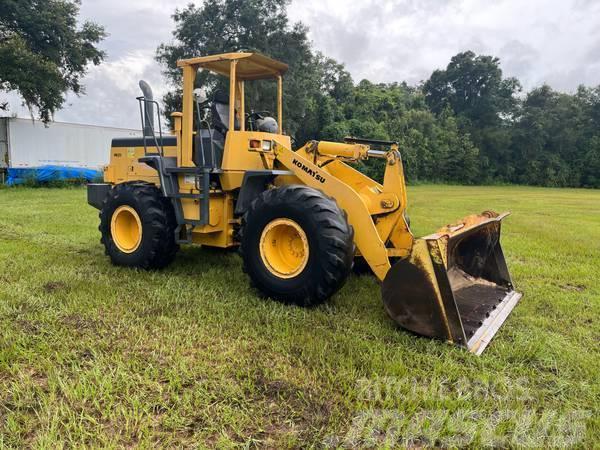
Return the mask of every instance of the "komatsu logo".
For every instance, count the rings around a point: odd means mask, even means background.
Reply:
[[[321,183],[323,183],[327,180],[314,170],[310,168],[295,158],[292,162],[293,164]]]

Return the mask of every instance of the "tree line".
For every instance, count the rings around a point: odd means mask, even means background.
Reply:
[[[159,46],[156,59],[163,65],[165,74],[175,88],[164,98],[168,111],[178,109],[181,101],[180,74],[175,62],[180,58],[233,51],[257,51],[288,63],[291,68],[285,78],[284,99],[285,129],[300,145],[309,140],[342,140],[346,135],[399,141],[403,152],[408,180],[414,182],[440,182],[468,184],[515,183],[545,186],[600,187],[600,87],[591,88],[582,86],[573,94],[558,92],[545,84],[524,94],[518,79],[503,76],[499,58],[466,51],[454,56],[445,69],[434,71],[428,79],[415,87],[404,83],[373,83],[365,79],[356,84],[342,64],[314,50],[308,38],[306,25],[291,22],[287,15],[288,0],[205,0],[202,4],[175,11],[173,41]],[[247,101],[257,110],[273,107],[275,92],[274,83],[247,87]],[[197,80],[199,85],[227,88],[223,81],[203,73]],[[376,176],[376,167],[367,164],[362,169]]]
[[[173,89],[164,98],[167,114],[181,107],[181,75],[175,61],[186,57],[236,51],[256,51],[289,63],[284,92],[285,130],[300,145],[309,140],[340,140],[347,136],[394,140],[400,143],[409,181],[479,184],[514,183],[547,186],[600,187],[600,87],[580,87],[572,94],[558,92],[545,84],[524,93],[518,79],[503,76],[500,59],[467,51],[455,55],[444,69],[434,71],[428,79],[416,86],[405,83],[373,83],[367,80],[355,82],[343,65],[313,49],[306,25],[291,22],[287,14],[288,0],[205,0],[175,11],[173,40],[158,47],[156,57]],[[3,0],[0,10],[0,91],[17,91],[31,111],[44,121],[50,121],[54,112],[63,106],[66,92],[84,93],[81,80],[90,64],[100,64],[106,55],[96,46],[107,36],[103,27],[95,23],[78,21],[80,0]],[[275,102],[275,83],[257,82],[246,87],[247,102],[256,110],[272,109]],[[196,82],[211,89],[228,88],[223,79],[202,72]],[[367,163],[360,169],[378,177],[377,166]],[[0,102],[0,109],[7,109],[7,103]]]

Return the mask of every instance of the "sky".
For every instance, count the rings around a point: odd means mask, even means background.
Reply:
[[[477,53],[499,56],[505,76],[516,76],[527,90],[545,83],[558,90],[572,92],[580,84],[592,86],[600,84],[600,0],[297,0],[293,0],[288,11],[292,22],[300,21],[307,25],[314,48],[344,64],[357,82],[364,78],[377,82],[406,81],[413,85],[428,78],[433,70],[445,67],[452,56],[461,51],[472,50]],[[109,36],[100,46],[108,55],[104,64],[91,68],[83,81],[87,94],[79,97],[70,95],[62,110],[55,115],[55,120],[127,128],[139,128],[139,112],[135,97],[139,95],[138,81],[143,78],[153,86],[156,98],[162,96],[168,89],[160,67],[154,60],[155,50],[160,43],[170,41],[174,24],[171,17],[174,10],[196,0],[82,0],[81,18],[95,21],[105,26]],[[11,111],[28,118],[28,113],[13,94],[10,98]]]

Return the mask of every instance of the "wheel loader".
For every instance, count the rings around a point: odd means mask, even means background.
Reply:
[[[319,305],[338,291],[350,275],[355,258],[365,262],[380,282],[383,304],[390,317],[407,330],[425,336],[442,339],[480,354],[522,296],[514,289],[500,244],[501,221],[508,215],[488,211],[465,218],[417,240],[411,232],[406,213],[408,203],[399,143],[350,137],[343,142],[310,141],[294,151],[290,137],[283,132],[283,78],[287,65],[256,53],[239,52],[179,60],[183,81],[182,111],[171,114],[172,131],[162,132],[159,107],[146,83],[140,82],[143,95],[138,98],[144,136],[113,139],[109,163],[104,169],[104,183],[88,185],[88,203],[100,210],[101,242],[114,265],[160,270],[173,261],[181,243],[223,248],[239,247],[244,269],[254,286],[266,297],[302,306]],[[277,84],[276,117],[246,109],[244,83],[271,78]],[[203,69],[228,78],[229,93],[218,91],[208,98],[203,88],[195,88],[196,76]],[[351,165],[369,159],[377,159],[385,166],[383,183],[376,182]]]

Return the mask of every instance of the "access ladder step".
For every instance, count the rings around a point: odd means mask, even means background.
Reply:
[[[217,174],[223,173],[223,171],[218,169],[211,169],[203,167],[176,167],[168,166],[163,168],[166,173],[177,173],[192,174],[196,174],[200,175]]]
[[[170,197],[179,199],[183,198],[190,199],[196,199],[201,200],[205,198],[206,197],[202,194],[188,193],[177,193],[170,195]]]

